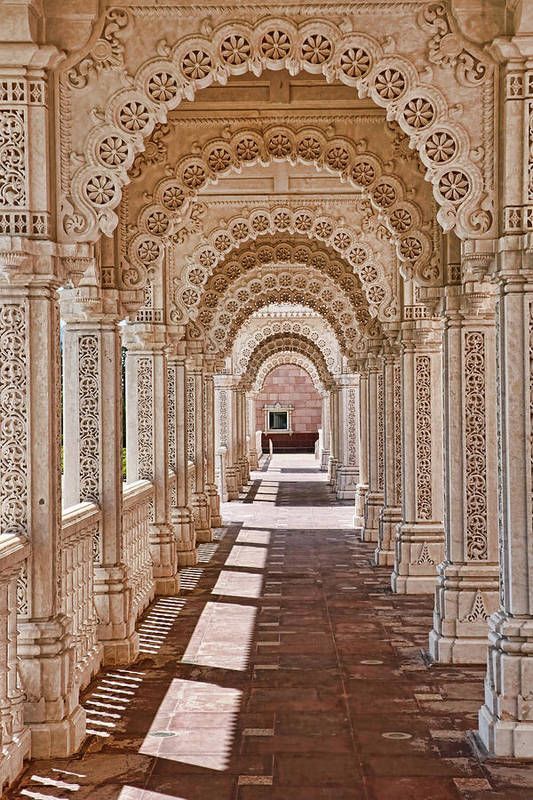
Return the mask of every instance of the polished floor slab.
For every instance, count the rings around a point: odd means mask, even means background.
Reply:
[[[470,742],[483,692],[483,668],[429,667],[426,652],[433,598],[396,596],[390,592],[389,569],[371,566],[373,546],[360,543],[352,527],[353,507],[336,501],[312,456],[282,455],[271,458],[267,470],[253,473],[245,496],[222,507],[226,527],[211,545],[202,545],[201,567],[185,571],[179,598],[159,598],[141,620],[141,655],[132,667],[108,670],[95,680],[84,696],[90,733],[80,754],[70,759],[32,763],[9,798],[92,800],[449,800],[522,800],[533,797],[533,765],[479,760]]]

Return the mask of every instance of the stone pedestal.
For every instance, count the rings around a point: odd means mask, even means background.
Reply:
[[[359,404],[359,376],[352,374],[342,374],[339,379],[339,452],[340,464],[337,471],[336,484],[337,498],[341,500],[355,500],[356,488],[359,481],[359,424],[358,420]]]

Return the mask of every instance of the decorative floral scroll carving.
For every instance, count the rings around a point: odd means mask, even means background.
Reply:
[[[1,438],[0,459],[0,517],[2,533],[27,534],[28,479],[28,409],[27,372],[28,368],[26,347],[27,327],[26,309],[24,305],[12,303],[0,306],[0,429]]]
[[[377,418],[377,485],[379,491],[384,491],[384,389],[383,374],[380,372],[377,376],[377,406],[376,410]]]
[[[466,615],[462,621],[471,623],[484,622],[488,619],[489,615],[486,609],[483,596],[479,590],[475,593],[475,596],[470,613]]]
[[[138,437],[137,441],[138,451],[138,475],[139,479],[151,480],[153,475],[153,412],[152,393],[153,377],[152,362],[149,357],[138,357],[137,362],[137,415]]]
[[[432,520],[432,462],[431,403],[431,360],[429,356],[416,356],[415,363],[416,441],[416,477],[417,481],[416,502],[417,517],[422,520]]]
[[[463,37],[453,22],[446,3],[442,2],[429,3],[422,13],[422,23],[428,28],[434,32],[429,43],[429,58],[431,62],[454,69],[457,78],[461,84],[468,86],[479,86],[492,74],[491,64],[481,51]]]
[[[487,545],[487,507],[488,501],[486,479],[486,412],[485,337],[483,333],[475,331],[467,331],[464,338],[464,396],[465,418],[465,462],[466,484],[466,555],[469,560],[486,560],[488,556]]]
[[[228,447],[228,405],[227,390],[221,389],[217,391],[218,397],[218,411],[219,433],[219,442],[221,447]]]
[[[99,370],[99,350],[97,337],[92,335],[80,335],[78,341],[78,357],[79,427],[79,468],[80,502],[89,501],[98,502],[99,498],[100,439],[99,412],[100,393],[98,376]]]
[[[285,17],[222,21],[218,26],[191,31],[172,44],[164,40],[148,45],[149,53],[130,80],[110,82],[100,103],[106,114],[87,132],[85,107],[81,104],[83,119],[73,118],[77,138],[72,149],[87,155],[74,176],[70,194],[78,200],[86,196],[83,188],[94,169],[92,146],[103,132],[113,135],[125,132],[130,145],[137,151],[140,136],[148,136],[157,122],[165,123],[169,112],[184,99],[193,101],[196,91],[214,83],[225,84],[231,76],[251,72],[258,77],[264,69],[288,69],[292,76],[302,71],[323,75],[327,81],[340,81],[385,109],[391,121],[396,121],[420,153],[429,178],[437,190],[442,170],[425,149],[427,136],[449,133],[454,145],[448,164],[452,169],[461,165],[470,189],[463,199],[450,200],[437,193],[440,205],[439,220],[446,231],[456,226],[462,236],[481,231],[486,234],[493,218],[483,205],[488,188],[471,152],[482,138],[486,139],[483,123],[468,107],[462,109],[460,123],[454,103],[458,94],[477,104],[478,98],[474,93],[493,71],[487,57],[457,35],[443,3],[432,3],[425,11],[421,24],[432,31],[430,60],[455,66],[451,83],[435,78],[430,85],[419,66],[421,52],[392,53],[390,36],[384,44],[366,33],[349,32],[328,18],[312,19],[307,16],[300,21]],[[108,10],[101,37],[77,66],[66,65],[63,80],[69,85],[83,86],[90,71],[121,64],[123,46],[117,34],[126,21],[126,10]],[[117,222],[114,213],[99,214],[99,209],[81,200],[92,219],[82,233],[86,237],[95,236],[98,224],[109,233]],[[235,150],[241,162],[254,163],[261,157],[261,148],[255,136],[249,133],[238,142]],[[344,169],[348,164],[343,144],[334,142],[324,157],[330,169]],[[272,158],[284,158],[290,145],[282,131],[269,139]],[[305,136],[298,154],[313,162],[320,144],[314,136]],[[223,169],[228,162],[228,153],[221,141],[212,153],[210,169]],[[190,186],[203,182],[202,164],[190,165],[184,175]],[[118,191],[110,207],[118,205],[121,187],[128,181],[127,166],[116,167]],[[139,37],[133,35],[123,42],[126,47]],[[411,36],[401,47],[412,48]],[[390,195],[391,183],[382,195]],[[488,102],[495,103],[491,92]],[[484,142],[488,150],[493,142]]]
[[[310,378],[315,388],[323,397],[326,391],[317,367],[310,356],[288,350],[282,350],[281,352],[268,355],[258,369],[253,386],[253,392],[261,392],[265,381],[268,375],[275,369],[281,366],[290,365],[297,366],[306,371]]]
[[[167,384],[168,390],[167,394],[168,404],[168,465],[171,470],[176,471],[176,405],[176,369],[172,364],[167,367]]]
[[[188,461],[195,463],[196,455],[195,428],[195,380],[194,375],[187,375],[186,392],[186,420],[187,442],[187,455]]]
[[[128,25],[129,17],[128,12],[124,9],[112,8],[106,13],[102,34],[93,44],[89,53],[76,64],[68,68],[67,79],[72,88],[81,89],[87,86],[91,74],[95,74],[97,78],[103,70],[110,68],[124,68],[123,59],[124,47],[117,34]]]
[[[24,617],[29,616],[29,581],[27,560],[22,563],[17,580],[17,588],[16,592],[17,598],[17,612],[19,616]]]
[[[402,408],[401,385],[401,368],[399,364],[395,364],[393,374],[393,413],[394,435],[394,446],[395,460],[394,481],[395,503],[399,506],[402,501],[402,446],[401,423]]]
[[[357,405],[357,395],[355,389],[349,389],[347,400],[347,425],[348,447],[348,466],[356,466],[358,463],[359,441],[359,435]]]

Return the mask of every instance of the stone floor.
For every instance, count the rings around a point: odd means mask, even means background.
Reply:
[[[106,670],[89,688],[84,697],[90,733],[81,754],[71,759],[32,763],[10,798],[93,800],[400,800],[480,800],[533,799],[533,765],[478,760],[468,739],[482,698],[483,669],[438,668],[427,664],[425,655],[433,598],[392,596],[387,569],[371,567],[372,546],[359,543],[353,530],[351,505],[336,503],[312,456],[275,456],[253,477],[243,500],[224,505],[225,528],[214,543],[200,546],[200,564],[182,573],[182,594],[176,598],[160,598],[148,611],[140,625],[142,655],[131,668]]]

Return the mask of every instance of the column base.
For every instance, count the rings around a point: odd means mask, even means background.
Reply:
[[[31,758],[36,759],[46,759],[71,756],[79,750],[86,734],[86,717],[85,710],[78,705],[69,716],[58,722],[33,723],[28,726],[31,737]]]
[[[110,639],[102,642],[103,650],[103,666],[122,666],[130,664],[135,660],[139,652],[139,644],[138,635],[135,630],[129,637],[122,639]]]
[[[383,502],[383,493],[374,492],[368,491],[366,495],[365,514],[365,523],[361,533],[361,541],[366,542],[377,542],[379,537],[379,518]]]
[[[531,701],[533,678],[533,617],[512,617],[500,609],[488,619],[488,636],[489,642],[485,688],[485,702],[479,713],[479,739],[489,755],[499,757],[533,758],[533,707]]]
[[[401,520],[402,510],[398,507],[392,507],[384,506],[381,511],[379,521],[378,546],[375,551],[374,556],[374,561],[377,566],[394,566],[395,554],[395,539],[396,529]]]
[[[337,499],[342,500],[355,500],[358,477],[358,468],[341,466],[337,471],[337,478],[336,485]]]
[[[155,593],[156,596],[174,596],[179,594],[180,585],[178,571],[175,575],[166,577],[159,577],[154,579]],[[176,558],[176,569],[178,569],[178,564]]]
[[[252,471],[256,471],[259,467],[258,458],[257,452],[251,450],[248,454],[249,469]]]
[[[488,618],[499,606],[499,566],[495,564],[454,564],[445,562],[437,567],[438,574],[436,592],[433,628],[430,633],[429,642],[430,655],[435,662],[443,664],[486,664],[488,637]]]
[[[234,466],[226,468],[226,481],[227,493],[228,501],[239,500],[239,487],[238,485],[240,477]]]
[[[31,755],[31,733],[28,728],[24,728],[19,734],[16,734],[11,742],[2,745],[0,757],[0,791],[14,783],[20,775],[24,767],[24,761],[29,759]]]
[[[336,476],[338,465],[338,460],[334,458],[330,457],[328,464],[328,481],[330,486],[335,487],[336,485]]]
[[[192,550],[188,550],[178,551],[178,570],[191,566],[195,566],[198,562],[198,554],[196,549]]]
[[[207,494],[210,511],[210,523],[212,528],[217,528],[222,527],[222,520],[220,512],[220,498],[216,486],[212,485],[208,485],[207,490]]]
[[[197,544],[205,543],[209,543],[213,541],[213,533],[211,528],[195,528],[196,534],[196,540]]]
[[[444,532],[442,522],[424,522],[422,523],[400,523],[397,528],[395,547],[395,563],[391,578],[391,585],[393,592],[400,594],[434,594],[437,576],[437,565],[442,562],[444,555]]]
[[[326,472],[328,471],[328,467],[330,456],[330,451],[328,450],[323,450],[321,454],[320,469],[321,472]]]
[[[97,674],[101,667],[103,658],[103,648],[101,643],[97,643],[86,655],[82,664],[75,666],[78,674],[77,684],[80,690],[82,690],[87,687],[95,675]]]
[[[203,492],[199,492],[194,494],[191,505],[194,522],[194,526],[196,543],[207,543],[213,540],[210,524],[210,512],[207,495]]]
[[[354,503],[355,510],[354,515],[354,527],[359,528],[363,528],[365,524],[365,508],[366,496],[368,492],[368,484],[357,483]]]
[[[176,539],[173,525],[161,524],[150,524],[150,551],[152,559],[155,595],[175,595],[179,590],[179,580],[177,574],[178,567],[177,562]]]

